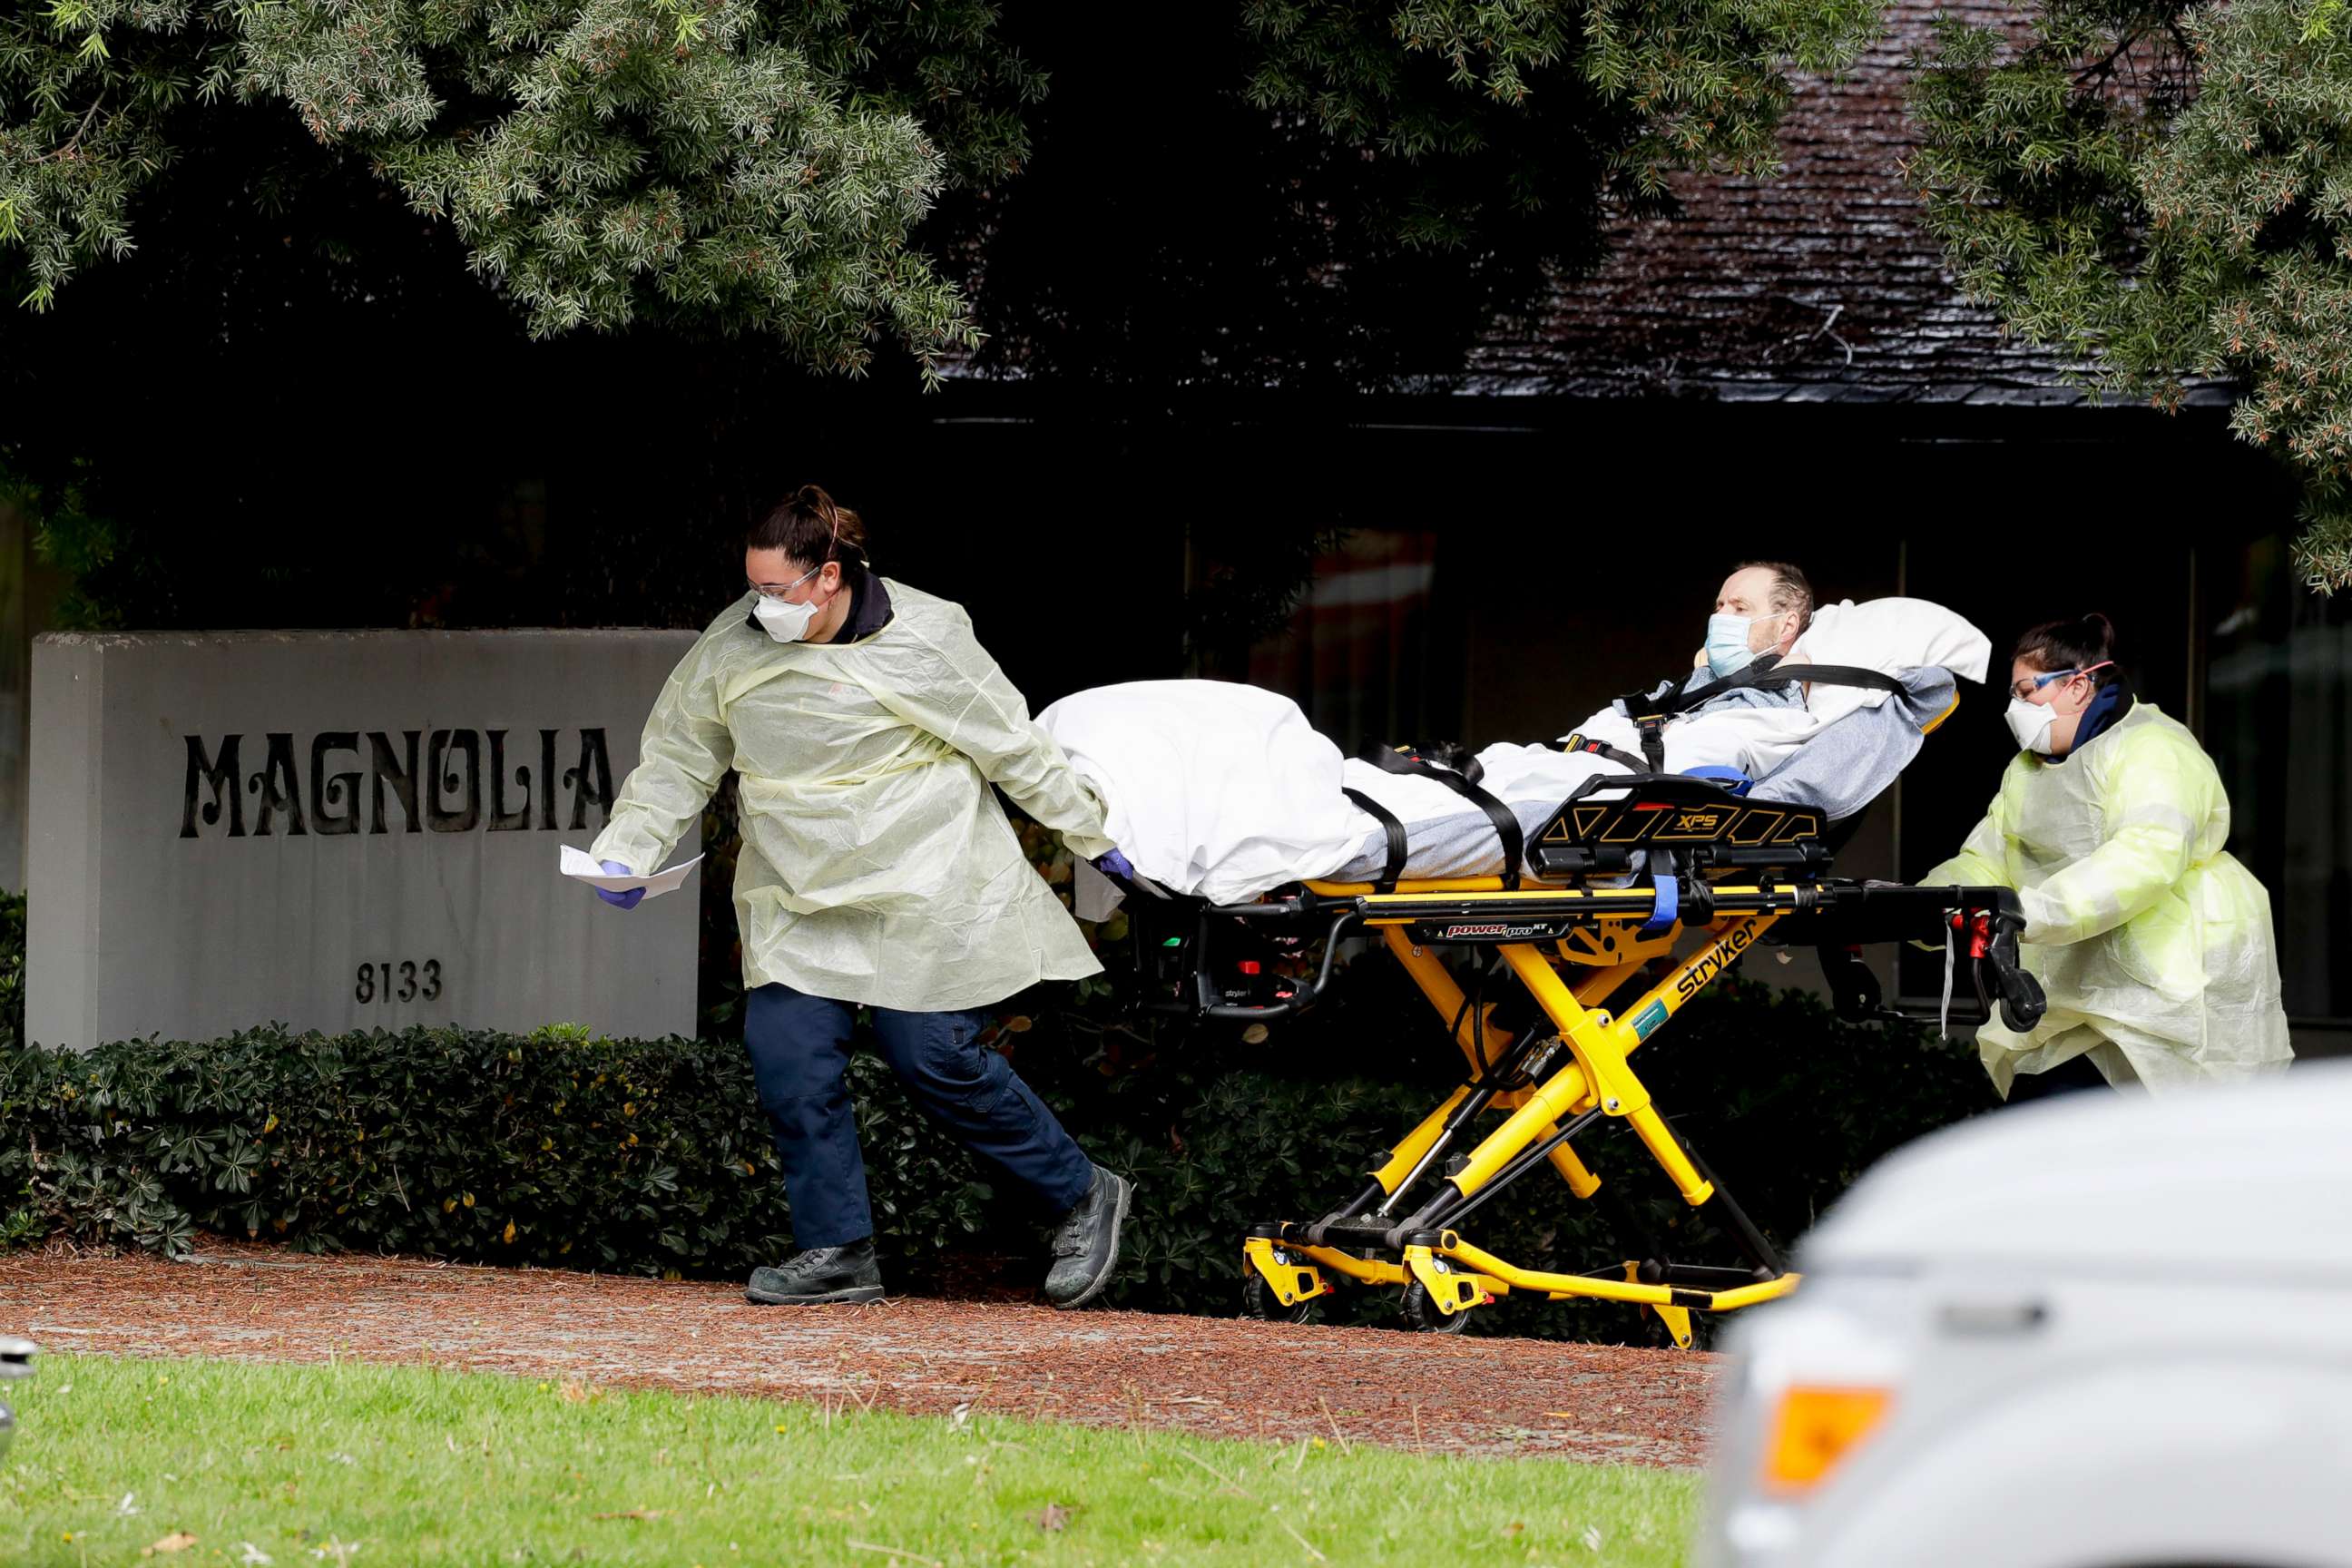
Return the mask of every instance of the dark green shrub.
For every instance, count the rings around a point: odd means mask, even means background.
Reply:
[[[26,900],[23,894],[0,894],[0,1052],[14,1048],[24,1037],[26,996],[25,982]]]
[[[0,1062],[0,1191],[26,1193],[11,1228],[183,1251],[197,1230],[284,1240],[310,1249],[350,1248],[639,1272],[735,1273],[776,1258],[790,1229],[772,1153],[740,1047],[729,1042],[588,1040],[553,1030],[530,1037],[431,1029],[330,1037],[257,1029],[212,1043],[122,1042],[88,1054],[20,1048]],[[887,1240],[912,1242],[917,1258],[977,1228],[988,1191],[960,1155],[920,1136],[877,1061],[857,1064],[861,1123]]]

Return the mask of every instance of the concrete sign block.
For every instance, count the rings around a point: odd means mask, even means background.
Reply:
[[[433,1023],[520,1031],[566,1021],[619,1037],[694,1031],[699,869],[679,891],[622,913],[556,873],[559,845],[589,845],[631,767],[646,714],[693,632],[527,630],[482,632],[80,634],[41,637],[34,646],[29,818],[28,1037],[79,1048],[126,1037],[208,1038],[273,1021],[331,1032]],[[678,847],[679,860],[699,852],[698,833]]]

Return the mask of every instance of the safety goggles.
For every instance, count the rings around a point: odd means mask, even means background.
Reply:
[[[2050,683],[2077,676],[2086,676],[2109,667],[2114,662],[2110,660],[2088,667],[2051,672],[2021,679],[2013,683],[2011,689],[2014,698],[2023,700],[2031,700],[2034,694]]]
[[[751,584],[754,591],[764,596],[780,600],[793,588],[817,575],[823,570],[823,563],[790,583],[772,588],[756,584]]]

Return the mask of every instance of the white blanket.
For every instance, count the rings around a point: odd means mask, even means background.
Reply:
[[[1495,830],[1485,814],[1437,781],[1387,773],[1361,761],[1344,761],[1336,744],[1312,729],[1294,701],[1271,691],[1235,683],[1178,680],[1132,683],[1076,692],[1043,710],[1038,720],[1105,803],[1107,832],[1141,874],[1165,889],[1221,902],[1243,901],[1287,882],[1317,879],[1367,879],[1385,868],[1387,840],[1379,821],[1349,803],[1342,789],[1354,787],[1397,816],[1409,832],[1409,876],[1440,878],[1491,873],[1498,854]],[[1623,771],[1591,755],[1568,755],[1549,747],[1498,743],[1481,752],[1482,787],[1509,805],[1528,833],[1593,773]]]
[[[1314,730],[1292,700],[1252,686],[1200,679],[1130,683],[1080,691],[1047,707],[1037,719],[1106,805],[1106,833],[1145,877],[1173,891],[1225,902],[1244,900],[1287,881],[1326,876],[1348,859],[1363,836],[1356,822],[1367,821],[1342,795],[1342,756],[1336,744]]]
[[[1402,875],[1415,879],[1439,879],[1494,874],[1501,859],[1499,840],[1491,820],[1482,810],[1443,784],[1421,776],[1391,774],[1369,763],[1351,759],[1345,763],[1345,782],[1396,816],[1407,832],[1408,858]],[[1477,754],[1483,772],[1477,784],[1508,806],[1529,841],[1566,797],[1596,774],[1625,773],[1626,769],[1590,753],[1568,754],[1549,746],[1528,746],[1505,742],[1489,746]],[[1353,854],[1330,876],[1338,881],[1368,881],[1383,875],[1388,855],[1386,832],[1370,814],[1350,810],[1360,834]]]

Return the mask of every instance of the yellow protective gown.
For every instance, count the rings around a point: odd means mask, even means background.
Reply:
[[[2079,752],[2056,763],[2022,752],[2010,763],[1991,807],[1956,856],[1920,879],[1923,885],[2006,886],[2018,891],[2027,920],[2021,956],[2048,994],[2048,1014],[2032,1033],[2020,1036],[1995,1020],[1978,1035],[1983,1063],[2004,1097],[2017,1074],[2042,1071],[2086,1053],[2112,1084],[2140,1083],[2157,1092],[2275,1069],[2292,1058],[2267,896],[2257,879],[2223,848],[2231,822],[2228,799],[2213,763],[2187,729],[2143,701]]]
[[[855,643],[781,645],[746,620],[758,595],[748,593],[713,622],[672,673],[645,727],[639,758],[590,853],[645,874],[659,868],[732,765],[740,773],[740,842],[734,891],[747,988],[777,982],[818,997],[909,1011],[969,1010],[1003,999],[1040,980],[1085,977],[1100,968],[1071,918],[1028,860],[990,784],[1089,858],[1108,849],[1100,805],[976,640],[961,606],[885,579],[894,616],[882,629]]]

